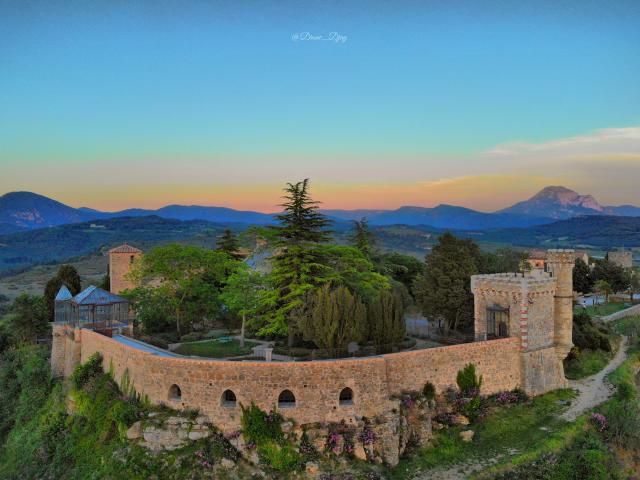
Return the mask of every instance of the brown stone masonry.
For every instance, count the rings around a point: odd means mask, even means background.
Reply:
[[[146,395],[152,403],[163,403],[176,408],[197,408],[223,429],[237,429],[240,425],[240,403],[247,405],[253,402],[265,410],[278,408],[278,397],[283,390],[290,390],[295,396],[295,406],[281,409],[283,414],[301,424],[346,420],[354,423],[357,417],[374,417],[390,410],[390,396],[407,391],[421,390],[427,381],[434,383],[439,391],[455,383],[457,371],[469,363],[474,363],[485,380],[483,392],[490,393],[519,386],[522,378],[517,339],[512,338],[399,353],[367,358],[304,362],[240,362],[164,357],[141,351],[89,330],[81,330],[81,361],[85,362],[95,351],[103,354],[105,371],[112,369],[116,380],[120,381],[126,371],[137,392]],[[340,390],[348,386],[353,392],[352,405],[341,405],[339,401]],[[223,401],[224,390],[232,390],[238,400],[234,406]],[[170,397],[172,385],[177,385],[181,393],[180,400]]]

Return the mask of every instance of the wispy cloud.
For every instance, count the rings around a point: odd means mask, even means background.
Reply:
[[[595,155],[603,153],[612,155],[627,154],[640,154],[640,126],[632,126],[634,127],[602,129],[586,134],[539,143],[521,142],[510,142],[499,145],[483,153],[489,156],[520,156],[543,155],[547,158],[551,156],[563,156],[568,157],[584,155]]]

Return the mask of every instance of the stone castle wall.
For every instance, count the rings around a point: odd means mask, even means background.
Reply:
[[[164,403],[175,408],[191,408],[198,409],[220,427],[227,430],[240,428],[241,404],[248,405],[252,402],[266,410],[277,408],[279,394],[286,388],[295,394],[296,407],[283,409],[282,413],[300,424],[339,421],[356,422],[358,417],[366,416],[371,418],[385,413],[393,407],[390,398],[403,392],[420,390],[428,380],[434,383],[439,392],[456,383],[456,372],[469,363],[474,363],[484,378],[483,392],[488,394],[522,385],[522,370],[517,339],[511,338],[398,353],[366,358],[303,362],[241,362],[164,357],[141,351],[89,330],[81,330],[81,362],[86,361],[95,351],[103,354],[105,371],[112,370],[117,381],[121,381],[126,371],[136,391],[145,395],[154,403]],[[339,392],[347,386],[353,390],[353,405],[340,405]],[[222,402],[223,391],[232,389],[237,399],[237,404],[230,408]],[[171,400],[168,393],[173,384],[180,386],[181,401]]]

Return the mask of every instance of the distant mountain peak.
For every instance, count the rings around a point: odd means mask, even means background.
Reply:
[[[591,195],[581,195],[573,190],[567,188],[563,186],[547,186],[530,198],[501,211],[503,213],[513,213],[542,216],[554,219],[565,219],[582,215],[586,215],[617,214],[612,208],[603,206]]]
[[[581,195],[574,191],[563,186],[549,186],[544,188],[539,192],[529,199],[529,201],[554,201],[563,206],[577,206],[598,211],[599,212],[604,212],[605,208],[597,202],[597,200],[591,195]]]

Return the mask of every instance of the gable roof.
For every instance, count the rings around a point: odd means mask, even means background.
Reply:
[[[110,250],[109,251],[108,253],[144,253],[139,249],[135,247],[129,245],[125,243],[125,244],[121,245]]]
[[[128,300],[124,298],[106,291],[102,289],[92,285],[81,292],[72,299],[73,302],[78,305],[108,305],[116,303],[128,303]]]
[[[67,286],[63,284],[57,294],[55,298],[55,301],[64,301],[72,299],[72,295]]]

